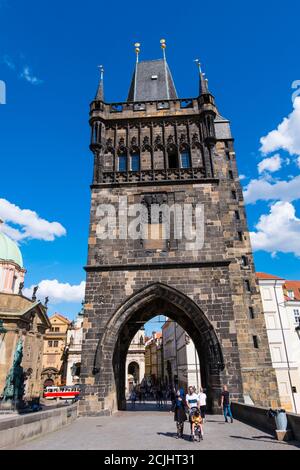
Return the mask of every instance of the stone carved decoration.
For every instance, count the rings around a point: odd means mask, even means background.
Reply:
[[[95,258],[97,263],[102,264],[104,261],[104,255],[101,253],[96,253]]]
[[[131,142],[131,147],[136,147],[137,145],[137,138],[136,137],[132,137]]]
[[[3,393],[3,400],[5,401],[18,402],[22,400],[24,392],[24,387],[25,375],[21,364],[23,356],[23,343],[20,338],[17,343],[12,366],[6,378],[5,387]]]
[[[167,139],[168,146],[169,145],[174,143],[174,136],[173,135],[169,135]]]
[[[180,140],[179,138],[180,144],[182,144],[186,143],[186,136],[183,132],[180,136]]]
[[[113,153],[114,151],[113,142],[111,138],[108,138],[106,141],[106,153]]]
[[[198,134],[196,133],[194,133],[192,137],[192,148],[198,148],[200,147],[200,143]]]
[[[155,194],[144,195],[141,202],[147,206],[147,207],[151,207],[152,204],[156,204],[160,205],[166,203],[167,203],[167,195],[162,193],[153,193]]]
[[[208,331],[206,332],[209,355],[209,366],[212,372],[214,370],[218,372],[223,370],[225,366],[224,365],[223,355],[222,354],[219,343],[216,340],[214,336]]]
[[[142,149],[143,153],[145,151],[151,151],[151,149],[150,140],[148,136],[145,136],[143,140]]]
[[[157,135],[154,141],[154,149],[155,151],[159,150],[163,150],[164,148],[162,144],[162,140],[160,135]]]
[[[152,205],[158,205],[167,204],[168,198],[167,200],[167,195],[162,193],[157,193],[159,194],[154,194],[144,195],[142,198],[141,203],[146,206],[148,214],[148,223],[151,223],[151,209]],[[161,212],[159,216],[161,222]]]
[[[122,136],[119,140],[118,153],[119,154],[124,154],[126,153],[127,155],[127,149],[125,145],[125,140]]]

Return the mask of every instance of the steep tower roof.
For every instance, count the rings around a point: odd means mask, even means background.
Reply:
[[[172,99],[178,99],[177,94],[171,72],[165,59],[157,59],[159,60],[143,61],[136,63],[135,69],[133,75],[127,101],[156,101]]]

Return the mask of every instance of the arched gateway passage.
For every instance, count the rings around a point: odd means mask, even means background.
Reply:
[[[218,407],[218,399],[221,386],[221,377],[224,366],[223,356],[218,338],[213,327],[203,312],[195,302],[181,292],[164,284],[156,283],[150,285],[131,296],[113,315],[98,346],[94,365],[99,379],[103,381],[105,377],[104,368],[101,375],[101,370],[107,359],[112,360],[114,380],[114,389],[110,395],[110,401],[115,401],[111,395],[115,395],[118,409],[126,409],[125,393],[126,357],[130,343],[141,326],[159,313],[167,316],[178,323],[192,339],[195,345],[202,364],[201,375],[210,399],[209,407],[213,410]]]

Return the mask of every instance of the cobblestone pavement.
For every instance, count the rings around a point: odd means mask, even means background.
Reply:
[[[236,450],[240,449],[261,450],[267,449],[272,450],[296,450],[300,448],[300,442],[284,443],[277,442],[274,437],[245,424],[235,420],[233,424],[225,424],[222,415],[207,416],[207,421],[205,425],[205,433],[203,442],[189,442],[189,424],[185,423],[185,440],[176,439],[176,428],[173,418],[173,414],[165,410],[157,410],[156,406],[147,403],[146,407],[138,404],[135,410],[117,413],[111,417],[80,418],[65,428],[19,446],[16,449],[46,450],[51,449],[77,449],[82,450],[95,449],[114,450],[118,449],[125,450],[197,450],[205,449],[209,450],[226,449]]]

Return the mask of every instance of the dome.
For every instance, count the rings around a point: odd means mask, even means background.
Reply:
[[[0,232],[0,260],[9,261],[11,261],[18,265],[21,268],[23,268],[23,260],[21,252],[17,244],[6,235],[4,233]]]

